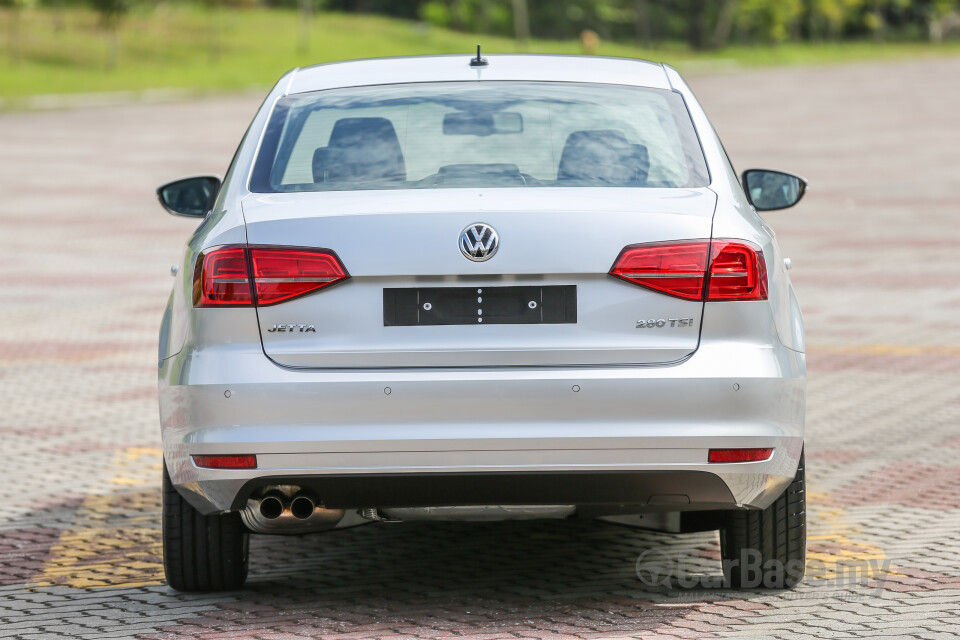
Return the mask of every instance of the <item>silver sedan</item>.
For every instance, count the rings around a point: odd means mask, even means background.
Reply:
[[[724,575],[729,587],[792,587],[803,577],[805,538],[803,447],[805,392],[804,334],[800,312],[775,235],[756,212],[791,207],[804,195],[805,180],[780,171],[753,169],[738,178],[703,110],[682,78],[669,66],[639,60],[586,57],[500,55],[483,58],[478,54],[342,62],[291,71],[278,82],[256,115],[223,180],[214,176],[187,177],[158,188],[159,200],[169,212],[203,219],[185,249],[162,323],[159,348],[159,394],[164,454],[164,561],[169,585],[184,592],[240,588],[247,575],[247,535],[318,532],[379,521],[596,517],[671,532],[720,530]]]

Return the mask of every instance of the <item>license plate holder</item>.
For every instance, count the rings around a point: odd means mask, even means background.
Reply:
[[[548,286],[441,287],[409,288],[384,288],[383,293],[383,326],[488,325],[493,324],[564,324],[577,322],[577,298],[576,285],[552,285]]]

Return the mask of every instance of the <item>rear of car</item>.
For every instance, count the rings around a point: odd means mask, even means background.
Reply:
[[[604,517],[675,531],[722,528],[736,552],[749,543],[747,513],[767,513],[801,478],[805,374],[800,313],[773,236],[752,209],[697,101],[672,69],[639,61],[497,56],[481,68],[454,57],[340,63],[296,72],[281,80],[258,114],[235,159],[212,211],[188,244],[161,335],[160,398],[170,520],[168,580],[191,591],[240,585],[245,574],[244,533],[305,533],[379,520]],[[216,570],[182,555],[183,540],[202,537]]]

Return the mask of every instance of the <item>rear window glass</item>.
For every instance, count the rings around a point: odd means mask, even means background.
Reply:
[[[571,83],[457,82],[395,85],[332,90],[288,96],[279,100],[271,117],[254,168],[250,190],[263,193],[306,191],[472,187],[636,187],[683,188],[706,186],[710,181],[699,142],[682,98],[676,93],[660,89]]]

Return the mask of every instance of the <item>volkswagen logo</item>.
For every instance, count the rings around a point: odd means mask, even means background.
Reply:
[[[465,257],[472,261],[479,262],[488,260],[497,252],[499,245],[499,236],[494,228],[484,223],[473,223],[466,227],[460,234],[459,245],[461,251]]]

